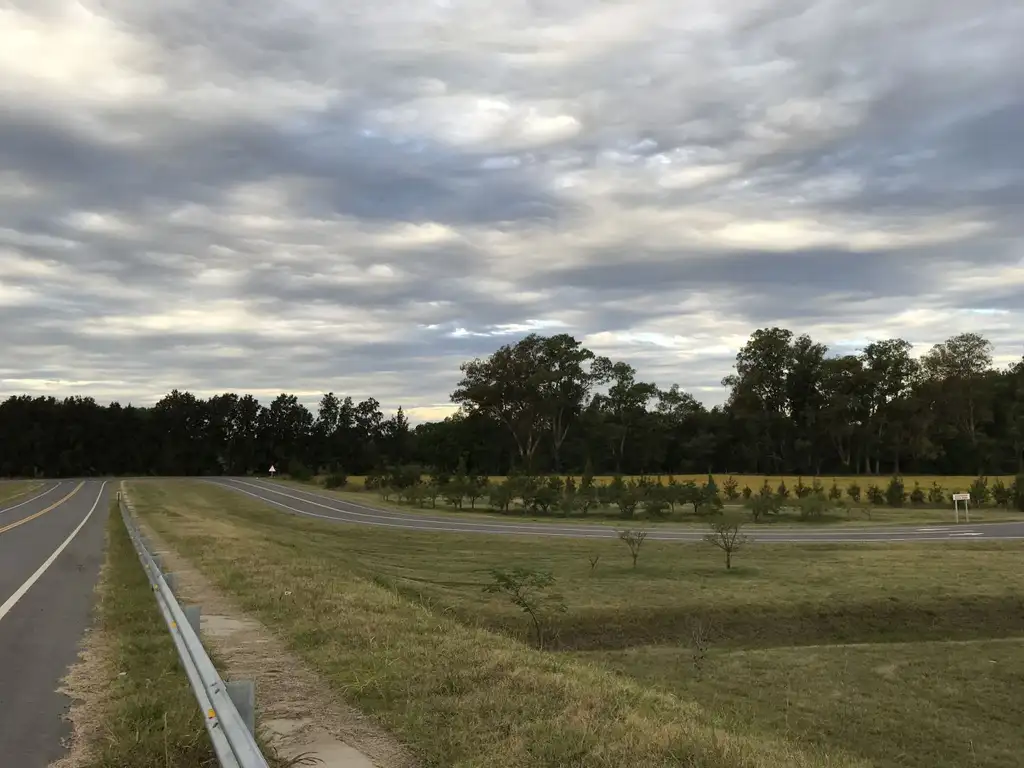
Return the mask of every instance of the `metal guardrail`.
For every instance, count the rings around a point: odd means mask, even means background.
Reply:
[[[119,490],[117,497],[121,516],[155,594],[161,613],[167,625],[196,698],[204,714],[205,725],[222,768],[270,768],[254,738],[254,687],[251,681],[224,683],[202,645],[199,635],[199,609],[195,605],[183,610],[173,592],[174,575],[162,573],[159,558],[152,554],[148,543],[132,518],[125,500]]]

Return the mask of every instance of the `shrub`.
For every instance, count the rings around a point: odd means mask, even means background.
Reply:
[[[776,490],[776,493],[780,499],[785,500],[789,498],[790,492],[785,483],[784,478],[778,486]]]
[[[752,489],[748,486],[745,485],[742,492],[742,497],[747,500],[748,500],[752,497],[753,493]]]
[[[313,475],[312,471],[303,463],[295,458],[289,461],[287,468],[289,477],[294,480],[305,481],[312,479]]]
[[[916,481],[914,487],[909,496],[911,503],[918,505],[924,504],[926,500],[926,496],[924,491]]]
[[[822,484],[821,483],[819,478],[815,478],[812,482],[811,493],[823,499],[826,498],[826,495]]]
[[[722,483],[722,488],[727,500],[734,501],[739,498],[738,483],[734,477],[730,476]]]
[[[816,494],[812,494],[799,500],[798,506],[800,519],[804,520],[821,519],[830,507],[829,501]]]
[[[487,496],[489,505],[494,510],[507,514],[514,499],[513,487],[507,479],[505,482],[495,484],[490,486]]]
[[[987,478],[983,476],[979,476],[974,480],[969,489],[971,496],[971,500],[975,505],[982,506],[990,501],[990,495]]]
[[[829,490],[828,495],[828,499],[832,501],[838,501],[842,499],[843,493],[839,487],[835,480]],[[859,488],[858,493],[859,495]]]
[[[885,503],[886,497],[880,488],[876,484],[872,483],[867,487],[867,499],[870,504],[875,505],[881,505]]]
[[[854,481],[849,484],[846,489],[846,494],[853,502],[858,503],[860,502],[862,493],[860,485]]]
[[[555,580],[552,574],[546,571],[538,571],[522,568],[515,568],[509,571],[494,569],[491,572],[493,583],[485,587],[484,591],[489,593],[506,594],[511,603],[529,616],[538,647],[543,648],[547,639],[549,618],[551,613],[563,613],[567,610],[561,596],[546,591],[554,585]]]
[[[669,507],[668,503],[660,494],[651,494],[646,497],[642,503],[643,508],[648,517],[653,518],[660,518],[664,517]]]
[[[811,487],[804,484],[802,477],[801,475],[798,479],[793,491],[798,499],[804,499],[813,492]]]
[[[1013,503],[1013,486],[1007,487],[1001,479],[996,479],[991,489],[992,500],[997,505],[1003,508],[1007,508]]]
[[[324,484],[325,488],[332,489],[344,488],[347,484],[348,480],[347,475],[342,471],[335,471],[325,477]]]
[[[647,536],[647,532],[643,530],[634,531],[629,529],[618,531],[618,538],[629,547],[633,567],[636,567],[638,557],[641,546]]]
[[[906,500],[906,493],[904,481],[900,476],[894,475],[889,482],[885,492],[885,502],[891,507],[902,507]]]
[[[936,481],[933,482],[928,492],[928,502],[937,505],[944,505],[947,501],[946,493]]]
[[[768,494],[759,494],[751,498],[747,501],[747,505],[751,512],[752,517],[755,523],[760,521],[761,518],[771,514],[777,514],[781,508],[781,502],[776,495],[770,493]]]

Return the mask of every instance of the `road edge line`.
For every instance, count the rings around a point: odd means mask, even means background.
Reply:
[[[71,533],[27,580],[0,606],[0,622],[10,612],[19,601],[43,575],[57,558],[69,545],[85,525],[91,518],[102,498],[107,481],[103,481],[95,501],[85,517]]]

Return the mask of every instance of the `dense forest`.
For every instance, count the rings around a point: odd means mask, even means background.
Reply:
[[[737,355],[734,372],[722,382],[729,392],[725,405],[709,409],[676,385],[665,389],[639,378],[633,366],[596,355],[570,335],[530,336],[496,350],[490,357],[466,362],[451,398],[460,410],[445,420],[411,426],[402,410],[386,418],[378,401],[324,394],[314,413],[292,395],[282,394],[266,405],[247,394],[226,393],[206,399],[175,390],[151,407],[102,405],[87,397],[10,397],[0,405],[0,474],[5,476],[180,475],[263,473],[270,465],[361,474],[388,467],[417,464],[427,470],[451,472],[461,463],[473,473],[499,475],[515,470],[580,471],[586,466],[598,474],[717,472],[792,474],[1006,474],[1024,471],[1024,359],[1001,371],[992,366],[992,343],[972,332],[955,336],[916,359],[907,340],[895,339],[871,343],[856,355],[830,356],[826,346],[778,327],[757,330]]]

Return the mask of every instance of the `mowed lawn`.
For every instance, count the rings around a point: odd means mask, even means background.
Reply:
[[[139,481],[129,488],[144,519],[257,616],[278,629],[338,692],[388,726],[429,765],[477,766],[768,765],[1016,766],[1024,732],[1007,724],[1024,705],[1020,638],[1024,637],[1024,543],[965,542],[906,545],[751,545],[735,554],[733,570],[725,571],[723,554],[706,544],[644,542],[635,570],[622,542],[442,535],[356,527],[290,516],[232,491],[191,481]],[[485,593],[493,568],[550,569],[567,610],[544,620],[556,650],[540,651],[528,647],[529,621],[502,596]],[[695,663],[695,635],[702,637],[704,659]]]

